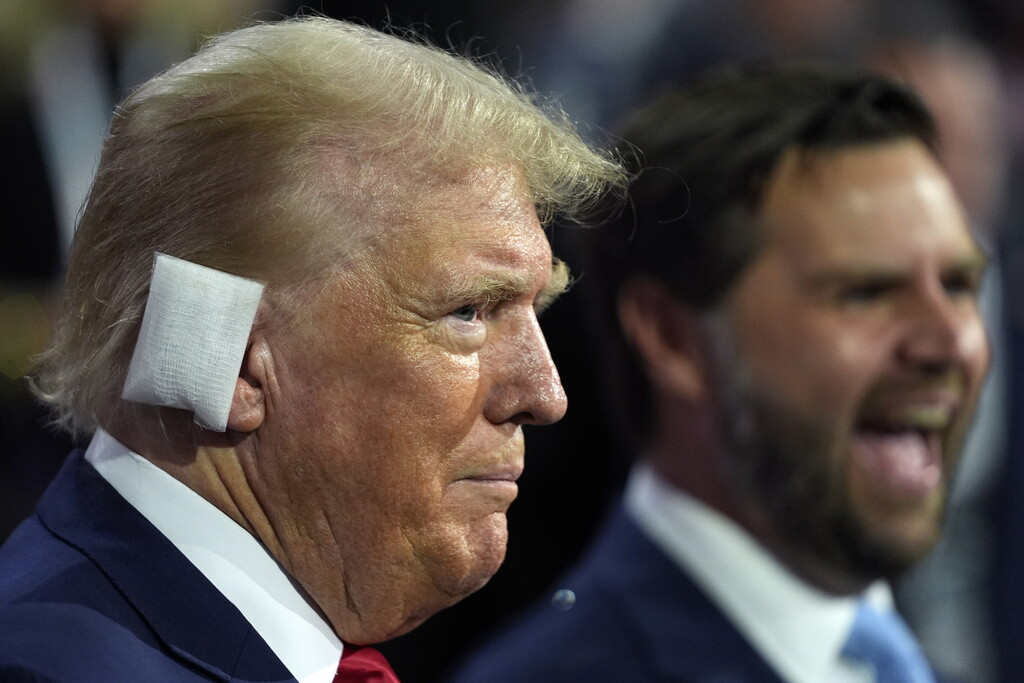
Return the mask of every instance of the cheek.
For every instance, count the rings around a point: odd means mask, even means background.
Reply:
[[[851,330],[833,337],[831,344],[823,343],[820,361],[821,373],[820,395],[814,397],[825,405],[836,403],[846,407],[857,407],[873,386],[886,372],[889,365],[890,354],[884,336],[873,335],[863,330]]]
[[[459,356],[433,350],[428,351],[399,358],[384,372],[368,377],[368,392],[373,394],[371,399],[363,403],[362,409],[367,412],[366,421],[375,425],[380,434],[389,435],[399,443],[414,444],[424,451],[423,456],[441,457],[435,450],[445,451],[455,448],[472,430],[482,411],[483,396],[477,355]]]
[[[446,350],[417,334],[392,333],[346,345],[338,345],[304,375],[319,373],[321,377],[313,380],[320,407],[333,411],[325,416],[341,426],[352,421],[362,437],[374,438],[392,433],[409,438],[431,431],[455,428],[470,417],[472,407],[479,402],[480,376],[479,360],[476,354],[458,354]]]
[[[971,378],[979,387],[990,368],[992,357],[992,342],[989,334],[979,316],[973,324],[969,325],[962,338],[963,355],[967,359],[967,364]]]
[[[310,453],[323,475],[335,478],[338,488],[363,497],[366,506],[383,509],[386,516],[409,514],[411,508],[424,508],[441,497],[450,458],[468,438],[482,413],[482,395],[479,362],[476,354],[459,354],[443,348],[421,331],[407,333],[393,327],[369,328],[360,335],[328,334],[326,328],[293,356],[299,361],[283,382],[281,414],[290,422],[289,434],[299,435],[291,450]],[[312,356],[310,349],[322,349]]]
[[[357,467],[366,471],[376,490],[384,492],[390,509],[387,514],[400,516],[415,526],[435,516],[453,472],[458,466],[460,453],[464,451],[481,416],[478,365],[475,357],[447,357],[443,354],[425,353],[396,360],[388,371],[368,374],[360,384],[366,388],[364,399],[353,404],[352,409],[359,412],[351,422],[342,418],[345,437],[352,445]]]
[[[884,371],[887,357],[883,351],[885,344],[881,339],[861,329],[847,329],[821,323],[805,323],[791,318],[785,330],[771,330],[750,338],[749,351],[746,355],[753,380],[790,408],[806,414],[828,415],[838,418],[856,409],[872,385]]]

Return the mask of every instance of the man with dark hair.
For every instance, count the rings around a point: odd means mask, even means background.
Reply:
[[[722,69],[636,113],[623,136],[642,151],[631,197],[636,214],[621,217],[619,235],[604,238],[603,276],[624,337],[635,352],[644,400],[618,396],[642,420],[643,455],[632,474],[623,501],[579,565],[561,583],[558,598],[484,650],[464,671],[464,681],[930,681],[934,678],[915,641],[894,611],[887,582],[921,559],[938,537],[948,485],[989,359],[975,294],[986,261],[966,226],[962,209],[932,152],[932,119],[914,93],[875,75],[804,64]]]

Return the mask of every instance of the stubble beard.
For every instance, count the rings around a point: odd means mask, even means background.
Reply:
[[[856,426],[804,415],[782,405],[755,385],[735,358],[728,366],[735,370],[729,376],[718,378],[723,394],[723,439],[727,476],[732,476],[742,495],[747,495],[769,522],[774,540],[782,545],[777,550],[814,565],[826,572],[863,585],[880,578],[895,579],[924,557],[937,540],[938,533],[927,543],[910,545],[891,535],[857,509],[849,487],[849,454]],[[948,489],[949,477],[967,425],[948,430],[944,437],[944,488]],[[944,509],[935,525],[940,529]]]

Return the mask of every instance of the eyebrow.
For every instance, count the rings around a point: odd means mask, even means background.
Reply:
[[[905,275],[898,267],[889,267],[883,264],[834,268],[829,268],[813,274],[805,282],[813,288],[826,288],[853,282],[877,281],[884,282],[896,282],[904,279]],[[979,249],[962,257],[942,268],[940,276],[945,277],[951,274],[968,274],[979,277],[987,267],[989,258]]]
[[[539,293],[535,307],[538,314],[542,313],[561,295],[567,291],[572,283],[572,280],[569,267],[565,262],[557,258],[553,258],[552,265],[551,275],[547,284]]]
[[[466,301],[480,301],[487,302],[508,301],[527,294],[534,288],[533,279],[519,272],[509,271],[498,271],[468,282],[451,290],[448,295],[451,305]],[[538,314],[548,307],[563,293],[568,289],[571,282],[569,267],[562,261],[556,258],[552,262],[551,274],[547,283],[537,295],[535,306]]]

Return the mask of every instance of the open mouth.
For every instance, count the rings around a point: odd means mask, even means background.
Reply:
[[[853,464],[868,478],[873,492],[891,500],[911,503],[926,499],[941,486],[943,479],[942,446],[944,433],[949,423],[950,414],[948,410],[922,409],[895,416],[882,416],[863,421],[856,428],[852,450]]]

